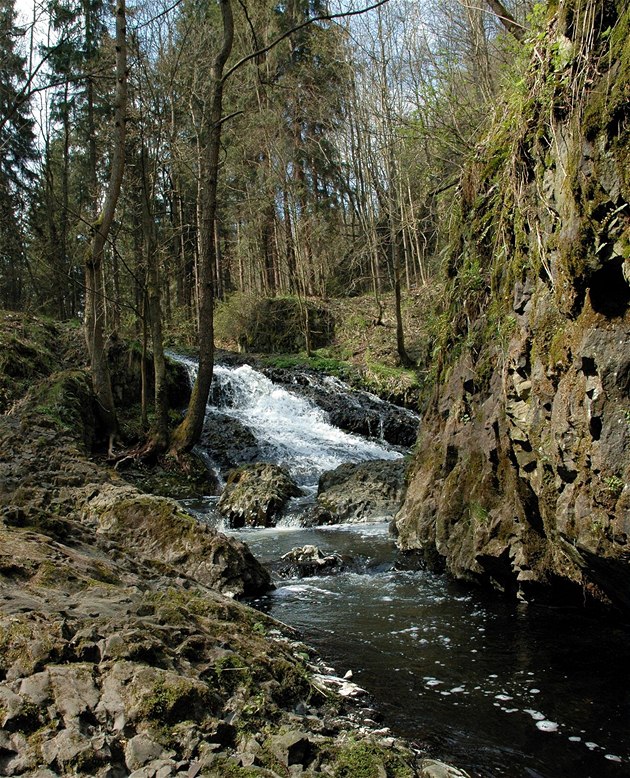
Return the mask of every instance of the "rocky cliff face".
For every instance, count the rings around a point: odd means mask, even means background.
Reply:
[[[496,117],[461,183],[462,217],[456,250],[452,253],[450,328],[442,341],[434,399],[423,423],[405,503],[397,518],[399,542],[404,549],[420,549],[432,565],[446,568],[458,578],[482,581],[519,596],[600,600],[630,609],[630,175],[629,155],[630,31],[627,3],[592,0],[568,0],[560,4],[548,27],[527,45],[532,62]]]

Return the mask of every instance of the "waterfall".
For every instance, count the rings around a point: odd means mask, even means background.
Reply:
[[[275,384],[261,373],[248,365],[233,367],[217,365],[214,369],[213,384],[208,409],[236,419],[250,429],[256,438],[264,459],[286,467],[301,486],[314,486],[323,472],[334,469],[344,462],[358,462],[379,459],[399,459],[403,454],[386,444],[342,431],[329,422],[327,413],[319,408],[311,401]],[[192,381],[196,377],[197,364],[193,359],[177,357],[187,368]],[[220,417],[213,413],[206,422],[220,424]],[[331,383],[331,391],[335,391],[343,382]],[[351,394],[351,388],[343,385],[344,391]]]

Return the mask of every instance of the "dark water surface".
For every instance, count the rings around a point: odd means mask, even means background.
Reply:
[[[243,538],[262,561],[276,559],[291,547],[313,543],[323,550],[361,556],[367,563],[367,572],[281,582],[277,590],[258,604],[280,620],[302,630],[305,639],[342,673],[351,668],[355,682],[369,691],[393,732],[428,747],[435,756],[451,761],[476,776],[532,776],[550,778],[630,776],[630,629],[587,617],[579,611],[507,603],[489,599],[428,572],[407,572],[391,569],[394,549],[385,524],[341,528],[285,529],[245,532]]]

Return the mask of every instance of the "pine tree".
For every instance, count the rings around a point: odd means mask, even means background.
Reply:
[[[13,0],[0,0],[0,304],[9,308],[17,308],[23,306],[24,278],[27,269],[24,243],[21,231],[21,223],[24,213],[25,195],[31,176],[29,165],[34,156],[34,142],[33,121],[29,114],[26,86],[25,58],[19,54],[17,42],[21,32],[16,25],[16,16]]]

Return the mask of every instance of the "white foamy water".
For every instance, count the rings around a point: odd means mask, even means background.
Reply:
[[[301,485],[307,486],[316,484],[321,474],[346,462],[359,462],[377,459],[397,459],[402,457],[401,453],[384,444],[342,431],[329,423],[327,414],[311,402],[276,385],[265,376],[248,365],[236,367],[215,366],[213,381],[217,384],[213,394],[221,398],[219,406],[211,406],[246,425],[256,437],[264,458],[286,467]],[[198,366],[193,360],[177,357],[187,366],[193,380]]]

